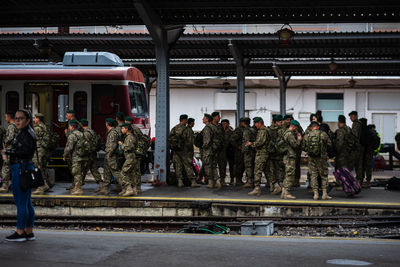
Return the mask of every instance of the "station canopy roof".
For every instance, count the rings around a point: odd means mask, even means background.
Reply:
[[[235,63],[227,44],[232,43],[242,52],[244,57],[251,59],[246,72],[247,76],[260,76],[273,75],[272,64],[278,65],[286,75],[294,75],[298,76],[311,75],[396,76],[400,76],[400,32],[355,32],[351,33],[296,33],[292,40],[286,45],[281,44],[277,34],[183,34],[170,51],[171,59],[171,76],[232,76],[236,75]],[[48,61],[40,58],[38,48],[45,39],[51,49],[51,60],[59,62],[66,51],[81,51],[85,48],[89,51],[107,51],[119,55],[126,65],[136,66],[146,73],[155,73],[155,62],[154,45],[151,38],[148,34],[59,34],[31,34],[0,34],[0,61],[29,62]],[[331,71],[329,66],[333,61],[336,65],[336,71]]]

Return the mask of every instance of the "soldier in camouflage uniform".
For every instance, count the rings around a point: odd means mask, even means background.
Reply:
[[[188,177],[191,181],[191,187],[198,187],[200,186],[196,181],[193,170],[193,166],[194,146],[194,133],[192,128],[194,127],[194,121],[196,121],[192,118],[188,118],[187,125],[183,132],[183,136],[185,141],[185,143],[183,151],[183,159],[187,167],[185,167],[186,171]],[[191,169],[191,173],[187,173],[190,169]]]
[[[331,147],[332,145],[331,141],[328,135],[323,131],[319,130],[319,126],[318,122],[311,122],[311,131],[305,136],[302,144],[303,150],[307,152],[308,156],[308,166],[310,174],[311,184],[314,194],[313,199],[318,201],[319,197],[319,192],[318,177],[321,177],[322,199],[325,200],[329,200],[332,198],[327,194],[328,178],[328,166],[327,159],[328,161],[327,151],[328,147]]]
[[[123,151],[124,157],[125,158],[121,173],[122,177],[122,184],[123,189],[120,195],[124,197],[128,196],[137,195],[136,187],[132,187],[132,182],[133,184],[135,178],[134,174],[136,162],[137,161],[135,153],[136,148],[137,144],[137,140],[129,123],[123,123],[119,126],[121,126],[121,132],[125,135],[124,142],[120,141],[118,143]]]
[[[221,121],[221,123],[224,129],[224,150],[223,148],[224,153],[222,153],[222,157],[221,166],[222,170],[226,170],[227,164],[229,163],[230,182],[230,186],[234,184],[234,149],[231,143],[231,139],[233,131],[234,130],[230,127],[230,123],[228,119],[225,119]]]
[[[108,190],[111,182],[112,175],[121,186],[122,183],[122,175],[118,165],[119,147],[118,141],[119,141],[121,133],[115,128],[116,124],[115,120],[111,118],[107,118],[105,125],[107,129],[107,133],[105,149],[104,170],[103,177],[104,185],[103,190],[99,192],[99,194],[108,195]]]
[[[134,178],[131,186],[136,188],[137,195],[142,193],[141,186],[142,183],[141,178],[141,160],[144,160],[139,156],[137,156],[136,159],[134,166],[134,173],[133,171]],[[129,123],[131,125],[134,136],[138,139],[140,135],[142,135],[143,134],[139,128],[135,125],[134,126],[134,121],[132,117],[127,116],[126,118],[125,116],[125,123]]]
[[[293,120],[293,116],[289,114],[286,114],[283,118],[283,127],[286,129],[288,129],[290,125],[291,120]]]
[[[203,121],[205,126],[201,132],[203,139],[203,144],[200,150],[202,156],[202,160],[204,171],[205,177],[208,182],[207,188],[211,189],[215,187],[216,188],[221,188],[221,183],[220,183],[216,168],[217,160],[215,150],[216,152],[215,146],[213,140],[215,132],[212,128],[212,116],[209,114],[204,114]]]
[[[117,140],[123,142],[126,135],[122,134],[122,124],[125,123],[125,114],[122,112],[117,112],[116,115],[115,119],[117,123],[117,126],[115,127],[119,134],[119,139]],[[121,170],[125,160],[124,156],[122,154],[118,154],[118,166],[120,170]]]
[[[231,143],[234,148],[234,176],[236,180],[235,183],[236,186],[242,186],[243,184],[242,180],[243,176],[244,168],[243,153],[242,149],[243,137],[243,131],[245,127],[245,124],[250,124],[250,119],[248,118],[240,118],[240,122],[238,127],[236,127],[231,136]]]
[[[350,118],[353,123],[352,126],[352,133],[356,140],[358,141],[355,147],[355,148],[351,154],[352,156],[352,164],[354,167],[356,171],[356,179],[361,183],[362,183],[363,173],[363,168],[362,170],[363,163],[364,147],[360,144],[362,129],[362,125],[360,121],[358,119],[358,115],[357,111],[353,111],[349,113]]]
[[[253,188],[254,186],[254,168],[255,154],[255,150],[252,146],[247,146],[248,142],[254,142],[257,134],[255,129],[248,124],[246,123],[245,122],[243,132],[242,147],[243,153],[244,165],[246,176],[246,183],[241,187],[246,188]]]
[[[256,150],[255,162],[254,175],[254,186],[255,184],[254,190],[248,193],[250,195],[261,195],[261,186],[260,188],[262,175],[264,173],[267,178],[267,172],[268,164],[267,166],[268,158],[268,153],[267,149],[270,141],[270,137],[268,132],[267,127],[265,127],[263,119],[259,117],[255,117],[253,120],[255,125],[258,128],[256,140],[253,142],[248,141],[247,146],[250,146]]]
[[[3,151],[4,147],[4,139],[6,134],[6,130],[2,127],[0,125],[0,151]],[[1,171],[3,164],[4,161],[2,156],[0,156],[0,178],[1,176]]]
[[[50,180],[49,174],[47,168],[47,163],[49,159],[50,154],[47,148],[47,144],[48,140],[49,130],[44,122],[44,115],[38,112],[33,119],[34,123],[34,129],[36,136],[37,140],[36,145],[37,143],[37,152],[38,156],[34,155],[33,159],[34,165],[40,169],[42,173],[45,183],[43,186],[37,188],[32,194],[42,194],[48,191],[52,187],[55,185]]]
[[[284,134],[284,139],[287,144],[288,150],[283,159],[285,166],[285,178],[283,182],[283,190],[282,188],[281,198],[286,199],[295,199],[295,196],[291,195],[290,190],[295,180],[295,173],[296,163],[297,151],[301,146],[301,142],[302,138],[301,134],[297,132],[297,127],[300,126],[299,122],[295,120],[291,120],[289,127]]]
[[[350,160],[350,153],[349,153],[352,146],[350,143],[351,137],[351,128],[346,125],[346,120],[345,116],[341,115],[339,115],[338,120],[338,128],[335,132],[335,143],[336,147],[335,166],[335,170],[336,170],[342,167],[346,167],[346,168],[350,169],[351,164],[348,163],[352,160]]]
[[[71,170],[73,177],[73,187],[71,190],[71,195],[79,195],[83,194],[82,187],[83,178],[86,174],[87,166],[88,156],[81,155],[79,149],[83,149],[77,146],[79,139],[83,139],[84,137],[82,132],[78,130],[79,124],[80,123],[76,120],[69,121],[69,125],[70,135],[69,133],[63,156],[64,161],[71,161]]]
[[[72,120],[77,120],[76,116],[76,112],[73,110],[67,110],[66,113],[66,118],[68,122]],[[70,128],[69,127],[69,123],[67,123],[67,129],[65,129],[65,134],[67,139],[68,137],[71,132]],[[78,124],[78,129],[79,131],[83,131],[83,130],[80,124]]]
[[[281,189],[283,181],[285,177],[285,167],[283,163],[283,156],[285,152],[279,150],[282,150],[281,147],[285,146],[283,142],[283,137],[285,130],[282,125],[282,115],[273,115],[273,121],[272,126],[268,127],[268,131],[271,138],[271,145],[274,145],[275,149],[270,154],[268,164],[269,168],[268,169],[268,175],[271,185],[272,190],[271,194],[276,195],[281,193],[282,189]]]
[[[224,149],[224,130],[223,125],[219,123],[220,119],[220,115],[219,112],[214,111],[211,115],[213,118],[212,124],[213,128],[215,131],[215,137],[213,138],[217,139],[218,145],[216,153],[218,170],[219,172],[219,178],[222,186],[225,186],[226,170],[226,153]]]
[[[98,188],[94,191],[97,193],[102,191],[104,186],[101,175],[98,169],[97,153],[96,148],[98,147],[93,147],[92,151],[88,157],[87,166],[86,164],[87,169],[83,172],[84,174],[83,181],[89,169],[95,180],[98,185]],[[95,145],[97,145],[97,135],[94,131],[94,130],[89,128],[88,124],[89,124],[88,120],[86,118],[82,118],[80,122],[82,126],[83,130],[83,134],[86,139],[90,141],[90,144]]]
[[[10,147],[11,145],[12,140],[17,136],[19,131],[18,130],[14,123],[14,117],[15,117],[14,113],[6,113],[5,115],[5,119],[8,124],[9,124],[7,128],[4,140],[4,150]],[[0,189],[0,193],[7,193],[11,184],[11,179],[10,164],[9,159],[5,159],[3,164],[2,171],[2,175],[3,183],[1,188]]]

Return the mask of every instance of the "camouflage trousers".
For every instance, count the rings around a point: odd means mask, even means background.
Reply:
[[[268,177],[271,184],[272,185],[276,184],[277,183],[281,184],[284,180],[285,176],[285,166],[283,162],[283,159],[275,158],[270,158],[270,160],[268,162]]]
[[[311,183],[311,187],[314,191],[319,189],[318,178],[319,176],[321,179],[321,187],[322,189],[326,189],[328,185],[328,166],[327,159],[325,158],[320,158],[308,157],[308,166],[310,177]]]
[[[347,152],[343,152],[345,153],[337,153],[337,155],[335,157],[335,170],[339,169],[340,168],[345,167],[351,170],[352,166],[352,165],[348,156]]]
[[[241,182],[243,177],[244,167],[243,154],[241,150],[235,150],[234,162],[234,166],[233,170],[234,172],[234,176],[236,179],[236,183]]]
[[[225,182],[226,174],[227,161],[226,152],[224,148],[223,150],[218,152],[217,155],[217,163],[218,167],[219,177],[221,180],[221,182]]]
[[[253,182],[254,180],[254,168],[255,156],[255,152],[252,150],[251,150],[243,153],[244,165],[246,176],[246,182]]]
[[[10,165],[8,160],[5,160],[3,163],[2,169],[1,170],[1,174],[3,183],[6,182],[10,182],[11,180],[11,176]]]
[[[185,151],[180,151],[178,152],[174,152],[173,155],[173,162],[175,163],[176,167],[176,176],[178,180],[183,180],[184,178],[184,174],[185,172],[189,180],[193,180],[194,178],[193,165],[193,157],[189,153],[185,153]]]
[[[218,179],[218,175],[216,167],[217,163],[217,159],[215,154],[213,152],[209,151],[202,151],[201,155],[202,159],[204,174],[206,180],[209,181],[215,181]]]
[[[97,154],[97,153],[90,155],[86,166],[87,168],[84,173],[86,177],[87,172],[90,171],[94,178],[96,182],[97,183],[98,183],[102,182],[102,178],[100,173],[98,169]],[[83,180],[85,178],[84,176]]]
[[[139,157],[137,157],[134,165],[133,180],[131,182],[133,186],[137,187],[141,186],[142,183],[141,178],[141,160],[143,160]]]
[[[301,176],[301,156],[302,152],[301,150],[297,152],[296,159],[295,177],[295,182],[298,184],[300,180]]]
[[[364,154],[364,150],[360,145],[359,148],[354,151],[351,155],[352,158],[351,163],[352,161],[352,166],[354,166],[356,173],[356,179],[361,183],[363,179],[363,164]]]
[[[267,169],[268,171],[268,154],[264,152],[257,152],[255,157],[254,174],[254,185],[256,186],[260,186],[263,172],[268,181]]]
[[[106,155],[105,159],[104,160],[104,170],[103,179],[105,186],[106,186],[110,185],[112,177],[113,175],[114,177],[118,183],[122,182],[122,176],[121,171],[118,167],[117,157],[114,156],[110,157]]]
[[[53,181],[50,180],[49,171],[48,173],[47,167],[47,163],[50,157],[49,152],[42,148],[38,148],[37,150],[38,154],[37,157],[35,152],[33,159],[34,166],[40,169],[42,173],[44,179],[48,186],[50,187],[54,186]],[[38,161],[39,158],[39,163]]]
[[[135,166],[137,162],[137,158],[136,160],[135,156],[129,156],[125,160],[121,170],[121,180],[117,181],[119,182],[121,186],[125,186],[132,185],[134,180],[135,180]]]
[[[75,186],[76,187],[82,187],[83,180],[86,174],[87,168],[87,161],[85,160],[81,160],[83,161],[72,161],[71,168],[71,172],[73,176],[73,183]]]
[[[218,161],[220,176],[222,180],[224,180],[226,176],[226,171],[228,163],[229,163],[229,172],[231,184],[234,180],[235,175],[234,170],[234,158],[232,157],[228,158],[228,157],[225,150],[224,151],[220,153],[223,155],[220,155],[219,162]]]
[[[290,157],[284,156],[283,160],[285,167],[285,177],[283,182],[283,186],[286,190],[290,190],[293,185],[295,181],[295,174],[296,162],[296,158],[294,157]]]
[[[367,180],[365,181],[370,182],[372,178],[372,165],[373,161],[374,151],[369,151],[365,153],[363,159],[363,181],[365,177],[366,179]]]

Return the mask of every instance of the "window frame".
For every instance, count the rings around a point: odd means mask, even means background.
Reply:
[[[10,113],[10,112],[14,113],[19,109],[20,99],[20,95],[18,91],[7,91],[5,96],[6,104],[5,109],[6,113]],[[10,94],[15,94],[17,97],[17,103],[18,103],[16,108],[15,111],[14,111],[10,109],[9,110],[9,105],[10,103],[9,98],[8,100]]]
[[[129,98],[130,110],[133,116],[138,117],[144,117],[148,116],[148,105],[147,101],[148,97],[146,94],[146,87],[143,85],[145,84],[134,82],[129,82],[128,85],[128,92]],[[143,108],[143,112],[139,113],[134,113],[133,111],[132,104],[132,100],[131,91],[132,89],[132,93],[135,97],[135,101],[137,102],[136,97],[134,92],[135,88],[135,85],[139,87],[141,92],[141,99]]]

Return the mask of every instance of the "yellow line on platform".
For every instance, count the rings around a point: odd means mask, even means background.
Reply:
[[[73,195],[33,195],[34,198],[60,198],[83,199],[117,199],[136,200],[140,200],[144,201],[149,200],[164,201],[198,201],[219,202],[223,202],[232,203],[236,202],[253,203],[265,203],[278,204],[282,203],[287,204],[323,204],[344,205],[348,206],[355,205],[388,206],[396,206],[400,207],[400,203],[390,202],[356,202],[348,201],[350,202],[342,201],[326,201],[304,200],[287,200],[255,199],[242,199],[220,198],[196,198],[174,197],[131,197],[109,196],[95,196],[79,195],[81,196]],[[10,194],[5,194],[0,196],[9,197],[13,196]]]

